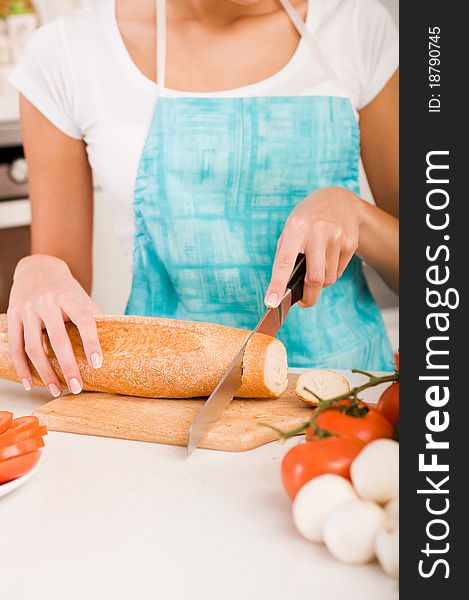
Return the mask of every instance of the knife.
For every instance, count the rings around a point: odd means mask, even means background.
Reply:
[[[251,332],[225,373],[193,421],[190,427],[187,449],[188,456],[197,448],[214,424],[218,420],[241,386],[242,374],[242,361],[245,349],[251,338],[256,333],[263,333],[274,337],[282,325],[290,308],[302,298],[304,282],[306,271],[306,256],[299,253],[287,287],[286,292],[277,308],[269,308],[264,314],[256,326]]]

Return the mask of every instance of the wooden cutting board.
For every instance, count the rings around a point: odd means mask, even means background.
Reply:
[[[84,392],[75,396],[69,395],[58,398],[36,409],[34,413],[49,430],[127,439],[183,446],[187,444],[188,428],[204,401],[199,399],[191,400],[151,399],[93,392]],[[277,433],[258,424],[267,423],[283,430],[295,428],[309,418],[310,410],[293,393],[298,375],[290,374],[288,389],[281,398],[274,400],[233,400],[221,418],[210,431],[200,447],[210,449],[230,451],[243,451],[252,449],[277,439]]]

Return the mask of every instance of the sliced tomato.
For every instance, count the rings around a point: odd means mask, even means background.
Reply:
[[[35,428],[39,427],[39,421],[37,417],[33,416],[22,416],[24,417],[19,417],[12,420],[10,427],[13,427],[19,431],[23,431],[28,429]]]
[[[41,454],[39,450],[25,454],[0,462],[0,485],[18,478],[28,473],[39,461]]]
[[[8,411],[0,411],[0,434],[8,430],[11,426],[13,418],[13,413],[12,413]]]
[[[13,426],[11,428],[0,435],[0,448],[11,444],[20,441],[28,439],[35,437],[43,436],[47,435],[47,430],[46,426],[40,426],[25,428]]]
[[[16,442],[8,446],[0,447],[0,462],[8,460],[14,457],[33,452],[37,450],[45,445],[43,440],[41,436],[40,436]]]

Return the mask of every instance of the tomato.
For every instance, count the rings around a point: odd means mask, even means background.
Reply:
[[[352,438],[328,437],[300,444],[289,450],[282,462],[282,478],[284,487],[289,496],[293,499],[301,487],[310,480],[322,474],[333,473],[348,478],[351,463],[365,445],[360,439]]]
[[[42,436],[47,435],[47,430],[46,426],[40,426],[25,428],[20,425],[16,427],[14,423],[19,419],[13,420],[13,426],[8,430],[1,434],[0,435],[0,448],[21,440],[25,440],[34,437]]]
[[[44,446],[44,442],[41,436],[39,436],[24,440],[16,441],[12,444],[8,446],[4,446],[0,447],[0,463],[14,457],[33,452]]]
[[[365,444],[375,439],[382,438],[392,438],[393,434],[393,427],[389,421],[376,409],[368,406],[368,412],[363,416],[353,416],[332,408],[320,413],[315,420],[316,424],[321,428],[342,437],[353,437],[362,440]],[[307,436],[311,437],[311,432],[307,431]],[[339,403],[346,406],[347,401]],[[359,407],[365,406],[362,402]]]
[[[19,431],[23,431],[25,430],[39,427],[39,421],[37,417],[33,416],[22,416],[24,417],[15,418],[11,423],[11,428],[15,428]]]
[[[42,436],[47,434],[47,428],[44,426],[40,426],[37,418],[32,416],[22,417],[14,419],[12,413],[4,411],[0,413],[0,484],[2,484],[20,477],[30,471],[37,463],[40,457],[40,453],[39,449],[45,445]]]
[[[11,412],[5,411],[0,411],[0,434],[6,431],[10,428],[12,421],[13,415]]]
[[[386,388],[381,395],[377,407],[378,410],[394,427],[399,419],[399,382],[395,382]]]
[[[40,451],[35,451],[0,462],[0,485],[21,477],[30,471],[38,462],[40,458]]]

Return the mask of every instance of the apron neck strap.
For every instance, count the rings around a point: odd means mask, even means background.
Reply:
[[[279,0],[284,9],[288,15],[300,35],[308,45],[316,61],[322,70],[325,77],[328,77],[338,84],[341,90],[344,90],[340,80],[331,66],[329,61],[325,55],[314,37],[297,11],[292,4],[290,0]],[[308,12],[311,8],[308,6]],[[308,5],[310,4],[309,0],[308,1]]]
[[[166,0],[156,0],[156,46],[157,56],[156,65],[157,67],[156,80],[159,90],[164,90],[165,86],[166,68]]]

